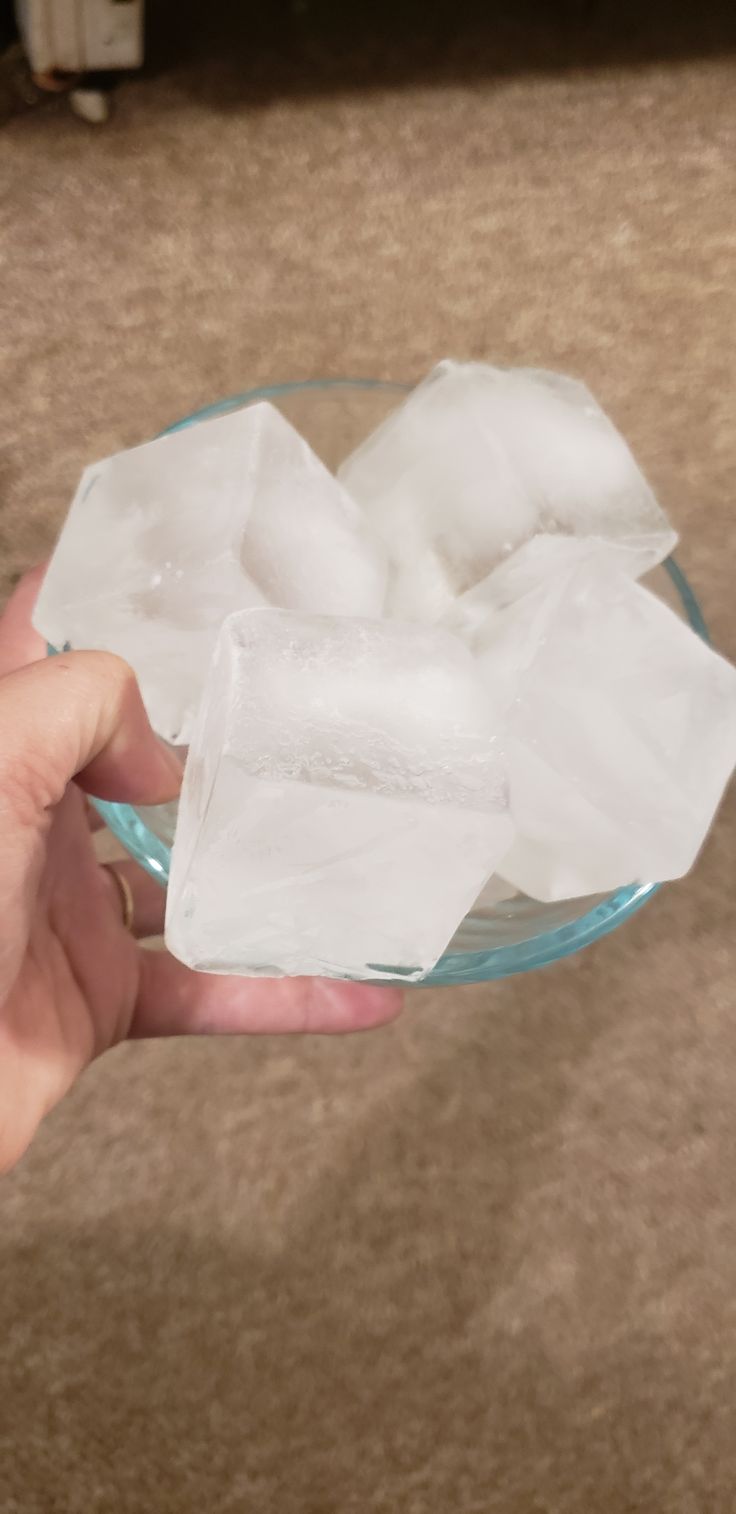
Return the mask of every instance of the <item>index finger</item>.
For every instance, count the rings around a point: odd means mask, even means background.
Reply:
[[[10,597],[0,619],[0,677],[46,656],[46,645],[43,638],[34,629],[31,623],[31,616],[47,566],[45,562],[31,570],[22,577]]]

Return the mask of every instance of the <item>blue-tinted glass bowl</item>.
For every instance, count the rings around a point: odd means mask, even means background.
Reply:
[[[498,979],[546,965],[582,949],[620,926],[652,896],[659,885],[653,882],[621,888],[612,895],[545,905],[518,895],[475,908],[465,919],[444,956],[423,983],[429,985],[463,984]],[[317,380],[275,385],[248,391],[196,412],[167,429],[173,431],[265,398],[276,404],[332,468],[379,423],[407,386],[368,380]],[[137,810],[127,805],[96,801],[98,810],[129,853],[165,887],[168,879],[176,807]],[[651,586],[707,640],[707,631],[695,596],[672,558],[651,576]]]

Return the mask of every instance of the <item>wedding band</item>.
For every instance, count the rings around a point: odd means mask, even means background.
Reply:
[[[127,879],[114,864],[110,863],[103,864],[106,871],[113,879],[119,895],[122,913],[122,923],[125,930],[132,933],[134,924],[134,899],[132,890]]]

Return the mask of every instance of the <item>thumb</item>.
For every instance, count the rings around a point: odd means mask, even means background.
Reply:
[[[0,755],[0,802],[21,802],[26,817],[59,802],[69,781],[76,777],[86,791],[98,797],[140,804],[158,804],[176,797],[181,781],[181,765],[172,751],[154,734],[146,715],[134,673],[124,661],[109,653],[79,652],[58,655],[26,666],[0,679],[0,728],[3,732],[3,746]]]

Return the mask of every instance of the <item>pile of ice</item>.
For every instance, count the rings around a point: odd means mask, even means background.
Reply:
[[[274,406],[263,403],[170,434],[92,465],[83,475],[55,550],[38,604],[34,623],[53,646],[114,651],[134,667],[154,729],[173,744],[188,744],[219,629],[230,612],[271,604],[335,615],[381,616],[385,600],[387,570],[383,548],[374,540],[361,510]]]
[[[190,745],[173,852],[166,935],[174,953],[194,967],[220,972],[422,976],[433,967],[478,895],[519,891],[550,902],[680,876],[693,864],[736,760],[736,671],[636,579],[667,556],[677,539],[625,442],[583,384],[555,374],[443,362],[332,476],[278,411],[263,402],[117,455],[86,470],[37,601],[35,624],[52,645],[113,650],[136,670],[152,724],[167,740]]]

